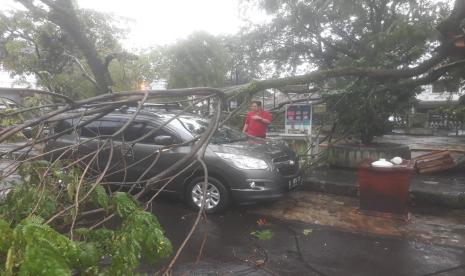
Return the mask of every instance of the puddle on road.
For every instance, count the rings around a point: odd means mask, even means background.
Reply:
[[[433,209],[427,210],[423,209],[412,212],[408,221],[397,219],[367,215],[358,211],[358,199],[349,197],[330,195],[312,192],[299,191],[288,194],[288,195],[274,204],[261,207],[252,211],[261,215],[265,215],[281,219],[292,220],[315,224],[340,228],[353,232],[408,238],[419,241],[461,247],[465,247],[465,211],[459,210]]]

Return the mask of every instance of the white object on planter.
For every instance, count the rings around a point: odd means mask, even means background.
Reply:
[[[392,167],[393,165],[394,164],[390,162],[383,158],[380,159],[371,163],[372,166],[375,167]]]
[[[390,160],[393,164],[398,165],[400,165],[403,161],[404,160],[400,157],[395,157]]]

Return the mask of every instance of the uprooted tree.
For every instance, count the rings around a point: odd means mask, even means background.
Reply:
[[[381,66],[368,62],[352,63],[337,59],[329,59],[331,53],[349,58],[354,54],[363,62],[365,51],[353,53],[348,45],[343,44],[350,34],[340,37],[338,44],[315,33],[315,53],[320,52],[322,66],[306,74],[296,75],[297,71],[287,77],[278,77],[220,89],[207,87],[119,92],[112,91],[112,79],[109,66],[115,55],[102,56],[82,23],[82,15],[71,0],[43,0],[39,1],[17,0],[25,6],[34,20],[53,23],[53,33],[58,32],[73,42],[78,58],[58,60],[51,65],[58,67],[71,61],[75,63],[97,92],[97,96],[80,99],[53,91],[32,91],[52,99],[53,103],[24,108],[2,114],[2,118],[16,118],[0,131],[0,144],[28,128],[34,129],[32,138],[4,155],[31,150],[71,131],[78,133],[80,129],[111,112],[129,105],[134,106],[134,113],[121,129],[110,135],[98,135],[103,144],[99,149],[84,156],[69,160],[55,159],[50,163],[35,160],[48,156],[51,152],[43,152],[33,156],[27,156],[10,166],[10,172],[19,171],[23,178],[22,182],[10,190],[6,199],[0,207],[0,258],[4,265],[1,272],[11,275],[22,274],[31,275],[70,274],[75,271],[87,276],[105,273],[112,275],[124,275],[132,273],[144,257],[153,262],[171,253],[171,246],[154,216],[148,212],[151,203],[160,192],[153,194],[152,188],[162,182],[164,188],[184,169],[196,164],[203,164],[203,155],[210,140],[217,127],[239,112],[240,108],[226,116],[222,114],[222,106],[227,100],[240,96],[250,97],[261,90],[295,84],[318,84],[328,80],[348,82],[375,97],[382,97],[394,89],[400,95],[421,85],[432,82],[447,74],[460,74],[464,52],[458,42],[464,35],[460,26],[465,16],[465,1],[457,0],[451,14],[437,26],[442,35],[434,51],[420,47],[425,53],[421,54],[415,53],[416,59],[403,63],[386,63]],[[137,142],[140,138],[115,144],[113,140],[135,120],[146,102],[153,99],[168,104],[171,98],[182,99],[185,107],[179,114],[193,110],[198,102],[210,99],[213,107],[209,126],[192,141],[192,151],[169,168],[152,177],[133,183],[129,189],[137,193],[114,192],[106,182],[106,175],[111,165],[112,157],[104,164],[96,164],[100,152],[107,151],[110,156]],[[371,9],[374,23],[384,21],[376,16],[378,10],[388,6],[393,7],[405,5],[412,1],[355,1]],[[75,127],[58,132],[50,132],[54,124],[62,120],[72,118],[83,120]],[[295,8],[306,3],[302,1],[264,1],[270,4],[270,10],[282,11],[278,5],[292,5],[289,14],[300,10]],[[344,1],[313,1],[315,5],[350,5]],[[105,223],[114,218],[119,218],[118,226],[111,230],[104,228]],[[72,152],[85,144],[85,140],[79,140],[75,145],[62,150]],[[166,274],[171,270],[184,243],[167,267]],[[161,149],[153,155],[152,166],[156,166]],[[288,50],[300,45],[291,44],[287,49],[288,58],[292,57],[293,51]],[[106,266],[101,263],[103,257],[111,259],[111,265]],[[194,226],[199,222],[204,209],[202,204]],[[309,14],[297,15],[296,20],[307,20]],[[16,116],[28,113],[34,115],[25,120]],[[45,72],[37,70],[36,75],[40,78]],[[50,42],[47,46],[54,50],[56,45]],[[205,167],[204,176],[207,182],[208,171]],[[21,20],[29,21],[28,16],[22,16]],[[181,146],[172,144],[165,149]],[[43,68],[49,75],[51,68]],[[384,53],[376,53],[376,59]],[[64,50],[58,47],[61,54]],[[309,26],[308,22],[301,26]]]

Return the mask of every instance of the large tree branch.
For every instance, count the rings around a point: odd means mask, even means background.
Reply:
[[[440,62],[445,59],[445,54],[439,54],[413,68],[398,69],[361,68],[347,67],[323,70],[317,70],[304,75],[258,81],[250,85],[246,88],[252,93],[265,89],[274,88],[279,88],[287,85],[302,84],[306,84],[321,80],[340,77],[363,77],[372,78],[380,80],[386,80],[405,79],[421,75],[425,73]]]
[[[48,12],[38,7],[30,0],[17,0],[36,16],[49,19],[50,21],[59,26],[62,30],[68,34],[75,44],[81,51],[87,62],[95,78],[97,88],[100,94],[111,92],[112,80],[107,67],[105,65],[103,60],[99,55],[94,44],[87,36],[85,32],[86,30],[79,19],[76,11],[71,0],[57,0],[53,1],[49,0],[42,0],[40,1],[49,7],[50,11]]]

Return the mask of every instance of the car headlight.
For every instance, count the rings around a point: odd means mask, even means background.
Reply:
[[[217,153],[218,156],[225,160],[229,162],[236,167],[242,169],[257,169],[264,170],[268,169],[268,164],[263,160],[255,158],[242,155],[233,154],[229,153]]]

